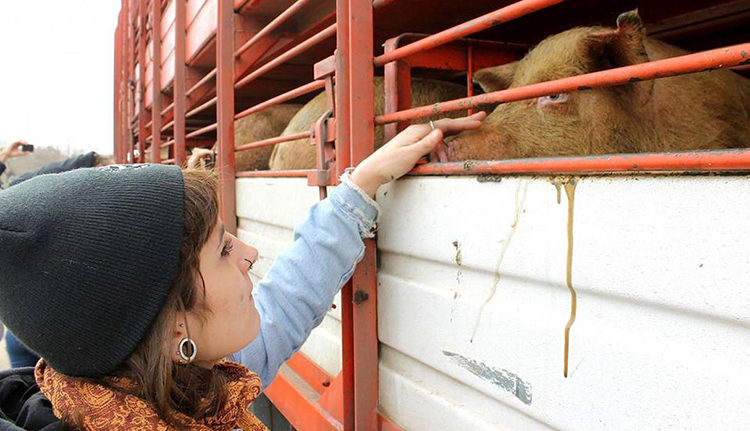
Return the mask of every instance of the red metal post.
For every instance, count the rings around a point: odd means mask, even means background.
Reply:
[[[218,168],[220,189],[219,193],[220,209],[225,229],[232,234],[236,233],[237,226],[235,210],[235,163],[234,140],[234,17],[233,0],[218,0],[218,19],[216,63],[217,67],[217,128],[218,150]]]
[[[126,73],[127,78],[126,85],[127,103],[126,110],[127,114],[126,119],[127,135],[126,133],[127,141],[126,142],[128,154],[128,161],[132,163],[136,162],[135,158],[132,122],[134,118],[134,74],[135,58],[134,23],[134,13],[133,2],[137,0],[125,0],[128,4],[127,25],[127,68]]]
[[[152,114],[152,121],[151,125],[152,135],[151,150],[152,148],[151,159],[152,163],[160,163],[161,155],[161,112],[162,108],[161,75],[161,0],[152,0],[152,30],[151,34],[152,48],[152,106],[151,110]]]
[[[355,413],[355,430],[373,430],[377,429],[378,383],[377,292],[376,245],[374,239],[366,239],[365,244],[366,248],[364,258],[357,266],[352,279],[353,283],[354,379]],[[350,126],[351,160],[352,165],[357,165],[374,151],[374,103],[373,80],[374,71],[373,60],[373,9],[371,0],[349,0],[348,16],[344,17],[339,16],[339,20],[349,20],[349,46]]]
[[[138,61],[139,69],[137,85],[138,108],[138,142],[139,156],[138,161],[143,162],[146,160],[145,147],[147,123],[149,120],[145,106],[146,80],[146,54],[145,56],[146,41],[147,0],[139,0],[138,19]]]
[[[118,15],[118,23],[114,35],[115,42],[114,47],[114,92],[113,96],[114,100],[113,119],[113,153],[116,163],[121,163],[119,159],[120,139],[120,93],[119,95],[120,83],[121,64],[120,59],[120,27],[122,11]]]
[[[174,105],[174,124],[173,128],[174,138],[174,165],[181,166],[185,161],[186,136],[185,132],[186,112],[186,65],[185,61],[186,53],[186,0],[175,0],[175,44],[174,53],[175,65],[173,91]]]
[[[346,167],[350,166],[350,127],[349,123],[350,107],[350,89],[349,80],[350,74],[349,41],[350,33],[348,0],[337,0],[336,5],[337,26],[336,57],[335,75],[336,79],[335,94],[335,115],[337,119],[336,138],[336,158],[337,174],[341,175]],[[346,431],[354,430],[354,378],[353,311],[353,303],[352,282],[348,281],[342,289],[341,293],[342,315],[342,411],[342,422]]]
[[[384,67],[384,95],[385,99],[384,110],[384,114],[396,112],[411,108],[411,67],[406,61],[400,60],[391,62],[387,63]],[[399,132],[408,126],[410,122],[393,123],[386,124],[384,128],[384,143],[393,138]],[[384,49],[387,54],[397,49],[402,38],[402,36],[387,40],[384,45]]]

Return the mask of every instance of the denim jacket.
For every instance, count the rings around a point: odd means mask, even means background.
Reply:
[[[378,204],[351,182],[345,173],[340,184],[331,192],[328,198],[313,205],[306,220],[297,226],[294,231],[293,243],[280,254],[254,291],[254,300],[260,316],[260,332],[257,338],[240,351],[232,355],[229,359],[240,363],[259,375],[265,388],[273,380],[282,364],[298,350],[314,328],[320,324],[329,309],[335,295],[352,275],[356,264],[362,259],[364,252],[363,238],[373,237],[379,212]]]

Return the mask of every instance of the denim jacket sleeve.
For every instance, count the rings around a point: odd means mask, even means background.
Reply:
[[[296,352],[308,337],[313,328],[319,325],[330,308],[333,298],[353,273],[355,265],[362,259],[364,248],[362,238],[373,237],[379,212],[378,205],[348,179],[345,173],[340,185],[334,189],[328,198],[313,205],[306,220],[295,228],[292,244],[279,255],[254,292],[255,303],[260,315],[260,334],[254,341],[229,358],[244,365],[261,377],[264,388],[273,380],[282,364]]]

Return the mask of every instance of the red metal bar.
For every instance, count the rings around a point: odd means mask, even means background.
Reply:
[[[173,120],[171,120],[162,126],[161,131],[163,132],[174,126],[175,122],[174,118]],[[184,131],[184,126],[183,129]]]
[[[163,109],[160,113],[163,116],[165,116],[168,112],[174,108],[174,102],[172,102]]]
[[[376,66],[381,66],[389,62],[401,59],[417,52],[430,49],[484,30],[499,24],[504,23],[563,2],[565,0],[522,0],[505,7],[454,27],[448,29],[398,49],[392,52],[376,57],[374,61]]]
[[[318,80],[304,85],[293,90],[287,92],[261,103],[251,107],[235,115],[235,121],[249,115],[266,109],[272,106],[280,104],[298,97],[312,92],[325,86],[325,82],[322,80]]]
[[[250,143],[244,144],[235,148],[236,152],[249,150],[251,149],[274,145],[278,143],[287,142],[311,137],[311,132],[302,132],[296,134],[276,137],[254,142]]]
[[[234,139],[234,15],[233,0],[218,0],[217,50],[216,54],[217,74],[217,126],[218,154],[217,167],[219,175],[219,196],[220,210],[226,231],[235,234],[237,229],[235,193],[235,162]]]
[[[146,67],[145,62],[146,30],[147,8],[146,4],[147,0],[139,0],[138,13],[138,57],[139,75],[137,83],[138,103],[138,138],[139,162],[143,162],[146,160],[145,155],[145,146],[146,124],[148,120],[148,116],[146,115],[145,98],[146,89],[145,82]]]
[[[151,157],[152,163],[160,163],[161,153],[161,107],[162,103],[161,78],[161,0],[151,0],[152,6],[152,30],[151,34],[152,46],[152,92],[153,98],[151,110],[152,114],[151,126],[152,138],[151,148],[152,150]]]
[[[750,43],[746,43],[697,53],[576,76],[509,89],[416,108],[376,117],[375,120],[376,126],[392,122],[425,117],[441,113],[478,107],[483,104],[494,103],[504,103],[533,98],[554,94],[627,84],[633,82],[674,76],[709,70],[733,67],[748,62],[747,54],[750,50]]]
[[[174,144],[174,140],[172,139],[173,140],[169,140],[161,144],[161,148],[164,148],[169,147],[169,146]]]
[[[118,13],[118,23],[114,35],[115,42],[114,43],[114,92],[113,96],[114,100],[113,131],[113,153],[116,163],[122,163],[119,157],[120,145],[121,145],[120,126],[120,74],[121,72],[120,49],[121,18],[122,12]]]
[[[175,0],[175,66],[173,90],[174,106],[174,119],[173,134],[175,142],[174,149],[174,164],[180,166],[185,162],[186,158],[185,151],[187,136],[185,132],[186,122],[186,106],[187,102],[186,91],[186,7],[185,0]]]
[[[287,177],[302,177],[307,178],[308,174],[316,172],[315,170],[288,170],[284,171],[246,171],[236,172],[236,177],[243,177],[247,178],[260,177],[264,178],[266,177],[270,178]]]
[[[127,24],[128,32],[127,41],[128,47],[127,91],[128,98],[126,123],[127,129],[127,137],[128,159],[131,163],[135,163],[135,148],[133,145],[133,120],[135,99],[134,88],[131,83],[135,84],[135,79],[133,71],[135,67],[135,32],[133,26],[135,11],[131,10],[130,0],[125,0],[128,5],[128,13]]]
[[[169,158],[171,159],[166,159],[161,162],[164,164],[175,164],[175,159],[173,158]]]
[[[306,383],[312,387],[320,394],[324,393],[330,386],[333,379],[328,373],[313,362],[302,353],[298,352],[287,361],[287,365],[297,374],[304,379]]]
[[[270,61],[244,77],[235,84],[235,88],[240,88],[250,82],[265,74],[269,71],[302,53],[314,46],[320,43],[326,39],[332,36],[336,33],[336,24],[331,25],[302,43],[294,47]]]
[[[349,7],[348,0],[337,0],[336,7],[337,24],[335,74],[337,82],[335,89],[335,115],[337,119],[336,140],[336,167],[338,176],[343,174],[345,168],[350,166],[350,127],[349,122],[350,110],[350,86],[348,82],[350,75],[350,54],[349,40],[350,36]],[[345,430],[352,431],[355,425],[354,412],[355,403],[354,398],[354,353],[353,314],[353,303],[352,280],[343,285],[341,292],[342,318],[341,322],[342,330],[342,420]]]
[[[215,77],[218,69],[214,68],[207,74],[188,89],[185,96],[189,97],[200,87],[211,79]]]
[[[578,157],[564,157],[486,161],[472,161],[428,164],[420,166],[411,171],[409,175],[441,175],[516,174],[556,173],[567,174],[590,174],[618,172],[704,172],[727,171],[750,171],[750,149],[702,151],[668,153],[622,154]]]
[[[353,319],[354,347],[354,386],[355,408],[355,430],[373,430],[377,428],[378,384],[377,294],[376,245],[374,239],[366,239],[364,257],[357,266],[352,278],[354,297]],[[350,87],[350,139],[351,164],[356,166],[374,151],[374,102],[373,81],[374,71],[372,54],[374,50],[373,41],[373,15],[372,0],[349,0],[349,12],[345,19],[349,20],[349,57],[350,73],[347,80]]]
[[[384,110],[384,114],[393,113],[411,108],[411,66],[408,62],[401,60],[387,63],[384,67],[384,95],[385,99]],[[399,132],[408,127],[409,121],[405,122],[386,124],[384,128],[384,142],[391,140]],[[402,37],[400,36],[386,41],[384,45],[385,52],[387,53],[397,49]]]
[[[186,113],[186,117],[190,117],[198,113],[207,109],[212,106],[216,105],[217,99],[218,101],[217,97],[213,97],[213,98],[195,108],[194,108]]]
[[[238,49],[235,55],[239,56],[243,53],[259,40],[273,31],[286,21],[311,1],[309,0],[298,0],[274,19],[246,42]]]
[[[473,71],[473,47],[470,43],[467,48],[467,77],[466,81],[467,91],[467,97],[471,97],[474,96]],[[467,115],[471,115],[475,112],[471,108],[467,110]]]
[[[326,430],[340,430],[344,429],[341,424],[329,413],[316,402],[309,401],[305,395],[291,383],[283,370],[275,379],[272,384],[267,387],[265,393],[272,402],[282,413],[292,426],[297,429]]]
[[[217,123],[214,123],[209,125],[202,128],[196,130],[185,135],[185,138],[190,139],[194,138],[203,134],[216,130],[218,129]]]
[[[374,0],[372,3],[372,7],[376,10],[380,8],[388,5],[392,3],[397,0]]]

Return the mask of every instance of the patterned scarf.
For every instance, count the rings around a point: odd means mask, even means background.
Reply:
[[[176,415],[177,426],[170,426],[160,418],[150,404],[134,395],[128,393],[136,384],[129,379],[118,377],[108,377],[107,382],[112,388],[61,374],[49,367],[43,359],[36,365],[35,378],[42,392],[51,402],[54,414],[59,418],[72,418],[74,414],[83,418],[86,431],[148,429],[162,431],[180,430],[201,431],[219,430],[228,431],[239,429],[246,431],[269,431],[249,410],[250,403],[261,393],[261,382],[258,376],[239,364],[225,362],[215,365],[229,376],[228,391],[229,395],[226,404],[220,408],[216,415],[197,420],[180,413]]]

